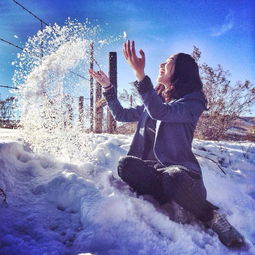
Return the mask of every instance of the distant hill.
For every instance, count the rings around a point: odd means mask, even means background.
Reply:
[[[234,125],[227,131],[228,137],[229,138],[232,140],[246,140],[255,141],[255,117],[239,117],[234,123]]]

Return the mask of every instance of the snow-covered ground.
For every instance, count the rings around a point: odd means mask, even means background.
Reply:
[[[7,195],[8,207],[1,206],[0,211],[0,255],[66,255],[88,254],[113,255],[141,255],[214,254],[255,254],[255,144],[246,142],[239,143],[230,142],[194,141],[193,147],[202,168],[205,183],[208,193],[208,200],[220,207],[221,212],[225,213],[230,222],[244,235],[248,245],[247,250],[231,250],[223,246],[214,233],[197,222],[185,223],[178,223],[170,219],[150,202],[142,197],[138,197],[130,191],[128,187],[119,180],[115,170],[119,158],[127,153],[132,137],[123,135],[89,134],[87,138],[94,148],[92,155],[85,158],[82,164],[71,164],[63,159],[61,161],[46,155],[37,155],[19,140],[19,131],[14,130],[0,129],[0,188],[4,189]],[[216,164],[205,157],[210,158],[219,163],[226,173],[225,176]]]

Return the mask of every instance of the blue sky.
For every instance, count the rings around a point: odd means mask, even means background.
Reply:
[[[173,53],[182,52],[191,53],[194,44],[202,50],[202,57],[201,61],[213,66],[220,64],[232,74],[231,78],[232,82],[248,79],[255,83],[255,36],[254,20],[255,16],[255,0],[228,0],[222,1],[216,0],[206,1],[186,0],[179,1],[127,0],[95,0],[91,1],[83,0],[17,0],[23,5],[50,24],[56,23],[62,25],[68,16],[81,22],[88,18],[103,27],[108,34],[118,35],[126,31],[128,39],[135,40],[138,48],[142,48],[146,55],[146,73],[155,81],[160,63]],[[0,37],[16,44],[22,47],[29,36],[34,35],[40,27],[40,22],[24,11],[11,0],[0,0]],[[11,78],[13,74],[13,68],[11,64],[19,50],[0,41],[0,85],[12,85]],[[121,50],[123,41],[108,47],[107,51],[118,51],[118,81],[120,88],[127,88],[130,81],[134,80],[134,75],[125,61]],[[1,99],[8,96],[8,90],[0,88]],[[107,68],[107,55],[101,61],[103,67]],[[255,115],[255,106],[252,113]]]

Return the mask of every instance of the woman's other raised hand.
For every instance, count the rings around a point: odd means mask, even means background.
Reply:
[[[139,81],[143,80],[143,79],[145,76],[144,70],[145,66],[145,54],[141,48],[139,51],[139,52],[141,56],[140,58],[136,56],[135,47],[135,43],[133,40],[131,44],[129,39],[128,41],[124,43],[123,49],[123,53],[128,63],[134,71],[137,79]]]
[[[106,88],[110,86],[110,81],[106,74],[102,71],[101,70],[97,72],[93,71],[95,70],[89,69],[88,69],[91,76],[99,83],[104,87],[102,88]]]

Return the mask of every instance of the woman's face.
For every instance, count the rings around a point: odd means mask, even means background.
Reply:
[[[170,78],[174,72],[175,67],[175,63],[177,56],[178,55],[173,55],[169,57],[164,63],[160,64],[159,69],[159,73],[157,79],[157,83],[159,83],[167,86],[170,85]]]

